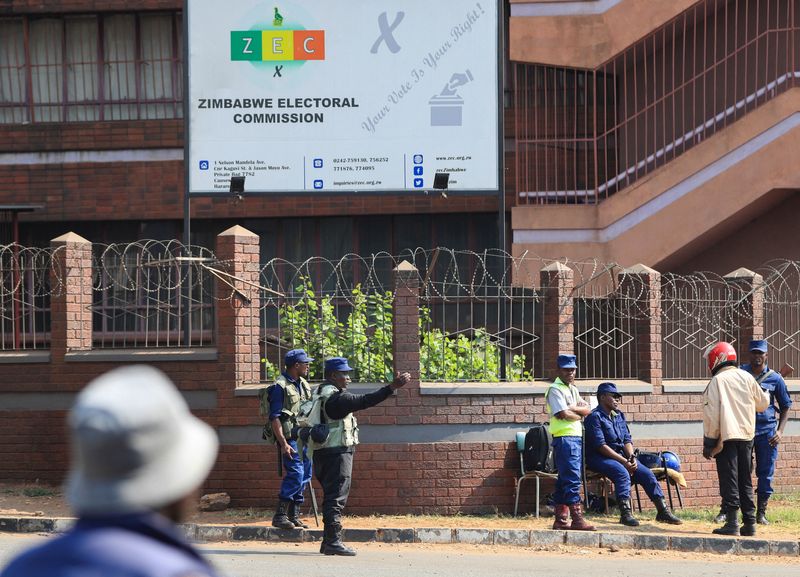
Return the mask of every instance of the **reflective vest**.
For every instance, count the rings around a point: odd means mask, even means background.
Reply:
[[[315,450],[340,447],[350,447],[359,444],[357,420],[353,413],[349,413],[343,419],[331,419],[327,413],[325,405],[323,405],[325,420],[329,427],[329,436],[327,440],[323,445],[315,447]],[[329,383],[325,383],[321,385],[320,394],[326,403],[329,398],[339,390],[334,385]]]
[[[548,411],[550,414],[550,419],[549,430],[552,437],[574,436],[578,437],[582,437],[582,424],[580,420],[574,421],[559,419],[552,412],[552,410],[548,402]],[[551,388],[556,388],[562,391],[566,398],[577,402],[578,393],[577,389],[574,385],[570,386],[563,383],[558,377],[554,382],[550,384],[546,392],[547,397]]]

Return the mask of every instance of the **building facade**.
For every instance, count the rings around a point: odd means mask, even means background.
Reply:
[[[788,155],[796,144],[798,25],[797,1],[701,1],[651,2],[634,0],[542,3],[511,0],[509,52],[514,94],[516,184],[512,223],[514,254],[528,251],[550,257],[597,258],[630,266],[638,262],[666,271],[710,270],[723,274],[739,265],[754,267],[771,258],[796,258],[799,246],[787,231],[798,209],[797,174]]]
[[[737,270],[779,257],[797,260],[799,242],[791,232],[798,205],[792,155],[800,135],[797,84],[799,0],[717,0],[654,2],[650,0],[510,1],[506,6],[505,198],[512,253],[542,257],[520,260],[507,296],[511,326],[495,321],[489,332],[510,335],[508,350],[526,350],[529,375],[539,380],[551,377],[556,353],[578,352],[586,394],[602,379],[616,379],[626,394],[626,410],[642,447],[680,446],[689,485],[687,503],[716,505],[712,466],[699,455],[703,361],[684,352],[688,342],[722,335],[715,327],[686,325],[695,309],[666,306],[661,294],[682,287],[655,272],[706,270],[729,275],[724,287],[748,281],[746,309],[733,323],[736,338],[786,336],[779,345],[795,356],[796,288],[765,303],[752,298],[764,278]],[[48,306],[41,305],[41,333],[4,329],[0,389],[3,437],[0,479],[60,481],[67,463],[63,418],[72,396],[92,377],[115,364],[146,361],[161,365],[185,392],[193,409],[218,429],[224,448],[207,488],[228,491],[237,505],[256,506],[273,501],[275,455],[258,438],[261,425],[254,393],[263,377],[261,359],[281,359],[264,348],[270,337],[252,332],[266,321],[253,311],[260,264],[277,257],[289,262],[443,246],[480,252],[496,246],[498,201],[492,197],[371,196],[200,198],[191,201],[192,243],[210,248],[238,281],[219,284],[213,300],[192,310],[202,328],[174,328],[175,313],[166,304],[154,315],[168,323],[167,329],[141,329],[146,312],[115,305],[115,287],[125,285],[125,266],[112,269],[123,281],[104,285],[103,258],[86,246],[184,236],[182,1],[0,0],[0,177],[1,245],[17,238],[24,246],[54,246]],[[420,305],[448,296],[431,290],[427,272],[405,278],[395,272],[393,342],[394,369],[411,371],[415,382],[397,398],[364,414],[365,440],[355,469],[352,512],[510,511],[517,464],[512,432],[545,419],[543,383],[426,382],[421,378]],[[631,292],[614,293],[599,306],[590,298],[572,301],[587,286],[555,259],[621,263],[610,284]],[[486,306],[489,294],[472,291],[470,305],[452,309],[457,325],[443,330],[474,336],[479,316],[500,318],[505,305]],[[796,490],[798,441],[792,420],[778,468],[779,486]],[[472,284],[490,275],[469,264],[458,273]],[[627,325],[602,325],[620,308],[630,311]],[[2,319],[21,318],[26,302],[16,301]],[[785,306],[789,314],[762,313]]]

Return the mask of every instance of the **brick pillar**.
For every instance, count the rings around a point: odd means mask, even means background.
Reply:
[[[557,368],[557,355],[562,354],[574,354],[574,324],[572,292],[574,288],[574,273],[570,268],[559,262],[555,262],[540,270],[540,281],[543,304],[543,326],[542,335],[543,375],[548,378],[556,376]]]
[[[738,353],[740,361],[747,358],[748,347],[750,339],[761,339],[765,338],[764,317],[764,281],[761,275],[745,268],[740,268],[724,276],[725,280],[736,287],[741,291],[738,295],[738,307],[741,312],[739,316],[739,333],[735,347]]]
[[[404,388],[407,390],[413,388],[418,390],[420,379],[419,305],[419,297],[420,281],[417,268],[408,262],[403,260],[394,270],[395,297],[393,304],[393,348],[394,368],[396,372],[408,371],[412,376],[412,382]]]
[[[89,241],[74,233],[70,232],[51,240],[50,244],[53,251],[53,266],[51,270],[51,356],[54,361],[62,361],[67,352],[92,350],[92,245]]]
[[[621,303],[621,309],[630,311],[630,331],[634,336],[633,351],[636,357],[637,379],[656,385],[660,385],[663,377],[662,350],[661,297],[661,273],[642,264],[638,264],[624,269],[618,275],[620,296],[628,302]]]
[[[236,225],[218,235],[216,245],[216,255],[218,260],[226,265],[225,272],[232,276],[227,278],[230,284],[217,279],[216,284],[217,301],[216,306],[217,334],[216,339],[220,364],[237,385],[247,382],[258,382],[260,378],[260,296],[258,288],[259,283],[260,259],[259,236],[240,226]]]

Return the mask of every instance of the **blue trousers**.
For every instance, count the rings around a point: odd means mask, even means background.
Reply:
[[[582,438],[572,436],[554,437],[552,444],[554,451],[554,460],[558,473],[553,498],[555,504],[570,505],[580,502],[582,459]]]
[[[289,501],[293,501],[298,504],[304,502],[304,496],[303,496],[305,485],[310,481],[312,472],[312,463],[308,458],[304,446],[302,454],[295,452],[291,458],[284,455],[282,459],[283,467],[285,472],[281,485],[279,495],[280,500]],[[297,452],[297,442],[290,439],[289,443]]]
[[[648,468],[644,466],[637,460],[638,468],[632,477],[622,464],[612,459],[603,457],[595,454],[587,458],[587,468],[604,475],[613,482],[616,496],[618,500],[630,500],[632,480],[641,485],[650,499],[663,498],[664,494],[653,472]]]
[[[756,494],[766,498],[774,492],[772,485],[776,463],[778,456],[778,447],[770,446],[769,439],[776,433],[773,431],[763,434],[756,435],[754,439],[755,456],[756,460],[756,473],[758,480]]]

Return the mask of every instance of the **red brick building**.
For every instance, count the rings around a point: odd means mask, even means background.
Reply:
[[[626,375],[592,374],[583,381],[588,395],[601,377],[615,377],[626,394],[626,410],[643,447],[680,446],[689,485],[685,495],[689,504],[717,503],[714,468],[700,458],[700,381],[667,369],[664,328],[660,322],[660,275],[639,262],[662,271],[707,269],[724,274],[744,266],[754,269],[770,257],[796,258],[797,174],[791,157],[800,137],[795,67],[800,46],[796,33],[800,11],[796,0],[653,2],[649,0],[510,1],[508,15],[505,190],[514,253],[620,262],[635,281],[647,315],[635,319],[637,337],[628,357],[638,359]],[[19,217],[20,244],[42,246],[70,231],[97,244],[183,236],[182,1],[0,1],[0,205],[31,205],[39,208]],[[259,377],[259,352],[250,330],[259,323],[249,307],[230,307],[226,291],[215,308],[213,344],[193,349],[96,350],[92,338],[90,253],[82,239],[69,235],[58,240],[70,291],[53,295],[49,349],[0,352],[1,479],[60,481],[67,463],[63,416],[75,392],[95,375],[121,362],[153,362],[167,371],[189,398],[192,408],[218,429],[224,448],[207,488],[230,492],[236,505],[260,506],[275,500],[274,454],[258,438],[260,424],[253,392]],[[544,421],[543,384],[420,383],[416,294],[410,277],[396,286],[394,355],[397,370],[411,370],[416,382],[397,398],[366,413],[349,509],[355,513],[511,510],[517,455],[509,440],[530,421]],[[191,202],[193,242],[214,249],[219,259],[230,261],[241,278],[250,278],[259,262],[278,255],[290,261],[436,246],[482,250],[496,245],[497,199],[490,197],[394,196],[197,198]],[[576,281],[557,265],[540,273],[533,264],[518,275],[535,278],[546,307],[537,377],[548,376],[556,353],[574,349],[578,313],[571,310]],[[777,482],[782,489],[797,489],[798,440],[793,419],[781,453]],[[739,336],[770,336],[764,319],[755,314]]]

